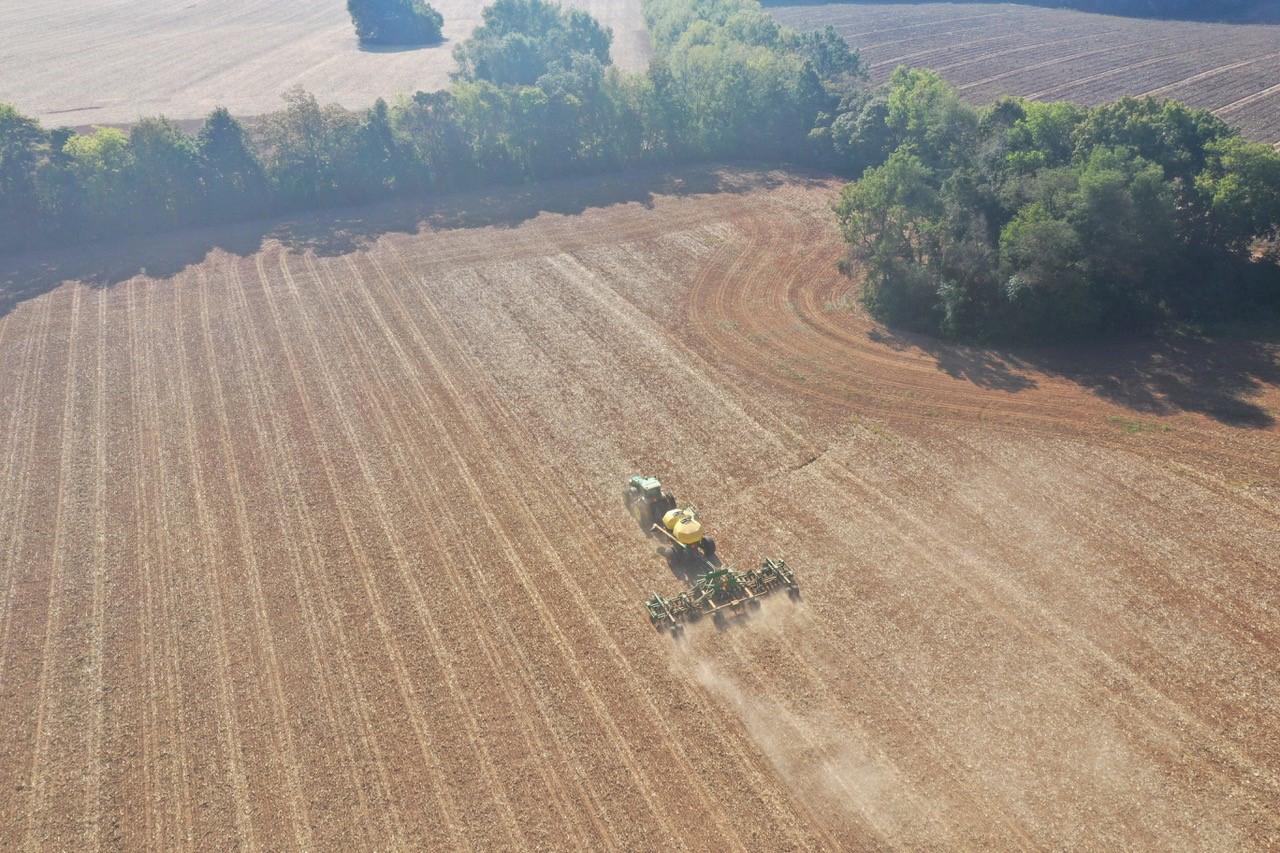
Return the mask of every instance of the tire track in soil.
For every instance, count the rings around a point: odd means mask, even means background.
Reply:
[[[392,503],[383,487],[374,482],[371,465],[362,465],[361,469],[377,503],[377,514],[400,571],[402,584],[412,600],[420,621],[431,640],[430,644],[451,698],[463,720],[468,747],[477,757],[482,773],[488,780],[484,788],[495,797],[503,826],[509,838],[523,848],[530,846],[522,828],[516,819],[505,789],[497,777],[485,739],[480,734],[475,708],[469,691],[461,688],[458,668],[452,660],[460,651],[448,645],[425,592],[409,569],[411,548],[394,525],[386,523]],[[334,310],[317,271],[308,256],[302,256],[310,280],[318,289],[305,292],[317,294],[316,301],[333,317],[335,329],[359,329],[359,324],[350,312],[340,318]],[[307,318],[301,294],[292,273],[288,271],[288,254],[282,254],[280,260],[292,293],[298,304],[298,315],[304,319],[317,360],[328,377],[333,374],[323,368],[319,336],[314,333],[320,318]],[[375,396],[369,395],[368,402],[374,411],[358,406],[367,416],[363,419],[384,434],[388,432]],[[351,341],[330,338],[342,344],[344,359],[353,367],[346,375],[363,368]],[[364,443],[357,441],[357,431],[346,418],[349,442],[353,448]],[[337,404],[340,394],[336,385],[330,383],[331,397]],[[462,773],[455,772],[450,788],[463,787],[455,779]],[[357,289],[363,288],[363,282],[357,282]]]
[[[207,380],[201,386],[211,388],[220,446],[220,460],[212,467],[225,472],[235,511],[233,523],[239,544],[239,563],[247,564],[253,626],[252,646],[264,654],[271,698],[270,716],[272,720],[273,757],[283,764],[287,800],[289,807],[289,833],[299,849],[313,848],[308,811],[302,796],[298,752],[289,724],[291,713],[283,686],[282,670],[263,587],[263,574],[251,536],[249,516],[232,438],[218,357],[214,351],[209,317],[208,294],[210,283],[205,269],[201,268],[195,285],[203,351],[207,361]]]
[[[932,47],[873,62],[866,66],[871,71],[891,65],[895,66],[921,57],[939,53],[947,53],[974,47],[996,41],[1006,40],[1018,37],[1015,35],[1002,34],[995,36],[990,36],[969,41],[948,43],[944,45]],[[962,30],[939,35],[954,35],[970,31]],[[1045,30],[1046,34],[1055,30]]]
[[[333,734],[332,740],[340,744],[350,771],[366,846],[386,846],[393,839],[403,839],[402,816],[393,803],[386,762],[374,738],[372,725],[366,710],[371,703],[360,687],[347,634],[333,615],[346,612],[332,596],[329,581],[307,567],[324,565],[317,524],[305,500],[301,477],[294,461],[303,457],[279,414],[284,395],[272,392],[262,347],[245,294],[245,286],[235,259],[226,263],[228,297],[234,306],[236,322],[229,324],[237,355],[248,374],[245,384],[250,397],[250,414],[257,438],[267,450],[275,505],[284,509],[276,515],[283,541],[290,552],[294,597],[302,606],[323,707]],[[357,757],[354,746],[346,735],[354,728],[361,755],[373,761],[372,780]],[[336,692],[356,718],[353,727],[339,722]],[[337,662],[336,687],[319,664],[323,659]],[[373,811],[381,814],[385,839],[378,843],[373,828]],[[371,806],[365,787],[376,787],[377,806]],[[326,634],[336,646],[331,657],[325,656]],[[298,520],[291,521],[289,510]]]
[[[941,73],[968,65],[975,65],[987,63],[999,58],[1059,45],[1070,44],[1082,41],[1096,41],[1096,34],[1088,34],[1083,36],[1076,36],[1029,44],[1022,44],[1012,48],[992,52],[951,62],[929,69]],[[977,81],[980,83],[989,81]]]
[[[331,492],[335,495],[335,506],[368,601],[373,611],[375,624],[392,667],[399,698],[414,731],[414,739],[428,774],[437,809],[451,837],[451,846],[462,846],[457,809],[445,785],[439,759],[430,745],[429,730],[421,710],[424,703],[419,702],[403,657],[395,642],[385,604],[376,589],[373,569],[360,542],[350,510],[345,501],[337,497],[347,491],[339,488],[333,462],[335,455],[324,437],[326,432],[317,428],[315,409],[284,325],[283,316],[264,266],[263,254],[257,256],[258,271],[266,304],[282,351],[288,365],[307,420],[318,446],[324,446],[321,456]],[[332,378],[325,373],[325,395],[331,398],[335,393]],[[284,258],[282,254],[276,259],[282,276],[289,276]],[[343,424],[347,444],[354,446],[349,424]],[[286,286],[292,298],[298,300],[296,287]],[[367,471],[362,472],[367,486],[371,478]],[[346,414],[339,410],[335,412],[341,422]],[[308,340],[315,346],[312,334]],[[387,535],[384,524],[383,535]]]
[[[731,270],[727,273],[727,277],[735,277],[736,273]],[[639,599],[639,588],[636,588],[636,598]],[[600,286],[604,286],[604,282],[595,282],[595,284],[600,284]],[[589,329],[591,324],[585,324],[585,328]],[[584,291],[581,296],[588,297]]]
[[[44,619],[44,637],[39,656],[40,669],[36,687],[35,726],[31,759],[27,772],[32,801],[29,807],[23,848],[34,849],[41,844],[36,840],[40,832],[37,822],[42,820],[45,809],[46,789],[50,783],[47,753],[50,749],[49,732],[49,714],[53,710],[50,692],[51,671],[54,667],[54,653],[61,616],[61,589],[63,585],[65,529],[68,523],[66,517],[67,485],[72,476],[71,455],[74,433],[75,373],[79,340],[78,327],[83,287],[74,284],[71,289],[71,301],[62,415],[58,432],[59,456],[55,505],[53,516],[53,542],[49,574],[46,611]]]
[[[104,676],[106,585],[106,488],[107,464],[104,433],[107,429],[105,402],[104,338],[107,329],[106,290],[97,290],[97,322],[93,428],[94,464],[93,540],[94,546],[89,677],[92,688],[92,717],[89,752],[90,781],[87,787],[85,812],[88,818],[88,846],[102,849],[102,804],[104,775],[105,707],[107,699],[107,687]]]
[[[231,783],[234,808],[233,818],[238,846],[253,850],[259,847],[249,796],[249,778],[245,766],[244,746],[240,737],[242,729],[232,678],[232,657],[229,645],[228,620],[221,591],[224,573],[218,566],[218,550],[212,536],[212,526],[200,462],[201,454],[198,446],[194,401],[189,382],[182,327],[182,295],[189,282],[185,276],[175,281],[172,294],[173,312],[173,330],[177,351],[170,365],[176,364],[176,385],[184,428],[182,432],[187,456],[185,467],[191,478],[190,495],[195,508],[194,526],[202,586],[211,617],[216,676],[215,701],[217,706],[219,738],[227,761],[226,773]]]
[[[1024,95],[1029,100],[1041,100],[1048,97],[1101,80],[1142,69],[1150,66],[1168,62],[1176,57],[1169,55],[1162,55],[1153,58],[1107,70],[1085,77],[1075,79],[1065,83],[1056,84],[1049,88]],[[1144,93],[1140,97],[1144,97],[1149,93]]]
[[[501,682],[505,704],[517,706],[512,718],[519,723],[526,756],[546,755],[549,746],[561,771],[571,774],[578,796],[590,806],[587,812],[593,831],[611,848],[619,847],[616,833],[603,819],[604,812],[601,797],[568,754],[564,733],[557,730],[553,713],[549,711],[531,674],[534,670],[524,645],[506,624],[511,615],[497,611],[490,596],[481,596],[488,618],[480,616],[472,590],[494,588],[494,581],[484,573],[483,564],[468,541],[458,537],[444,538],[436,534],[433,525],[430,553],[444,556],[443,565],[454,594],[463,606],[469,632],[478,638],[489,674]],[[455,511],[456,502],[443,494],[437,477],[414,478],[410,472],[438,470],[440,466],[430,464],[419,448],[440,445],[444,431],[438,421],[433,421],[434,432],[420,435],[402,416],[388,415],[380,406],[380,419],[395,426],[397,435],[387,434],[387,439],[396,452],[398,468],[407,483],[423,483],[432,493],[426,497],[420,487],[409,489],[423,518],[440,518],[456,529],[464,529],[467,521]],[[536,767],[542,786],[555,811],[576,836],[575,847],[585,850],[593,845],[581,827],[569,821],[574,807],[552,776],[546,761],[539,761]],[[383,318],[377,314],[354,260],[349,255],[345,260],[364,299],[384,340],[395,352],[405,378],[416,376],[416,369]],[[389,379],[383,373],[368,341],[361,335],[365,363],[373,366],[387,399],[396,399]],[[422,424],[432,419],[433,411],[419,383],[414,384],[421,417],[413,421]],[[551,739],[550,745],[541,741],[531,720],[540,718]],[[496,626],[501,636],[498,646],[488,637],[485,626]],[[505,673],[513,669],[519,673],[519,686]],[[335,275],[331,270],[327,276],[337,294]],[[403,448],[411,449],[414,459],[406,461]],[[515,653],[516,661],[502,654],[503,648]],[[464,558],[455,560],[456,549],[463,549]],[[529,701],[536,703],[537,715],[530,712]],[[457,569],[456,565],[466,565],[464,572]]]
[[[961,792],[958,796],[970,806],[965,818],[987,830],[994,823],[999,823],[1025,848],[1040,847],[1011,816],[1003,805],[984,795],[981,790],[966,785],[961,773],[957,757],[935,736],[913,720],[911,710],[899,700],[891,699],[906,724],[918,738],[929,759],[943,770]],[[774,644],[774,648],[784,651],[792,660],[791,665],[782,667],[783,676],[802,670],[823,701],[817,706],[831,709],[857,705],[854,699],[842,686],[845,680],[828,676],[810,663],[811,659],[838,660],[845,645],[824,626],[818,629],[826,641],[827,655],[814,654],[806,636],[803,649],[799,639],[784,638]],[[869,667],[855,665],[859,677],[877,684],[884,697],[895,696],[895,686],[878,677]],[[919,813],[928,814],[934,810],[925,804],[923,793],[914,788],[906,793]],[[739,643],[734,643],[733,650],[744,671],[751,671],[752,655]],[[787,690],[776,683],[767,684],[759,680],[755,691],[758,695],[787,694]],[[816,752],[823,752],[821,745],[812,739],[804,728],[796,727],[797,734]],[[841,779],[839,784],[852,801],[860,799],[859,793]],[[868,823],[877,834],[881,833],[873,818],[867,816]],[[877,757],[894,763],[881,748]],[[812,696],[814,690],[797,691],[798,695]],[[970,834],[975,828],[966,828]]]
[[[1162,95],[1173,90],[1211,78],[1244,67],[1263,61],[1280,57],[1280,53],[1272,53],[1216,67],[1141,93],[1137,97],[1152,97]],[[1088,78],[1081,82],[1089,82]]]
[[[1118,662],[1113,656],[1088,638],[1088,634],[1059,621],[1024,590],[1011,585],[987,586],[969,573],[978,569],[976,558],[966,553],[944,534],[900,506],[884,491],[861,479],[849,467],[841,466],[841,472],[831,472],[837,479],[842,494],[860,493],[877,507],[876,517],[882,520],[896,517],[901,534],[901,547],[916,553],[919,559],[918,565],[930,565],[929,555],[947,555],[947,564],[958,568],[945,573],[951,580],[962,584],[981,608],[1000,618],[1025,638],[1030,646],[1036,646],[1057,659],[1061,672],[1074,672],[1074,686],[1085,695],[1093,681],[1085,664],[1092,664],[1104,671],[1124,671],[1129,683],[1139,685],[1144,698],[1131,704],[1136,720],[1144,724],[1150,744],[1163,744],[1171,756],[1183,749],[1170,733],[1200,722],[1151,683],[1150,679]],[[1214,743],[1215,750],[1228,755],[1241,770],[1235,778],[1260,777],[1260,770],[1232,744],[1226,743],[1201,724],[1197,743]],[[1176,726],[1162,725],[1150,715],[1149,709],[1162,703],[1182,725]],[[1222,778],[1227,778],[1225,771],[1209,763],[1204,769]],[[1036,623],[1027,622],[1019,613],[1035,613]],[[1045,636],[1058,638],[1057,642],[1050,643]],[[1121,726],[1124,731],[1133,732],[1132,726]],[[1073,647],[1078,654],[1068,655],[1067,651]],[[1274,791],[1275,779],[1268,779]],[[1275,818],[1276,826],[1280,828],[1280,818]]]
[[[468,358],[450,329],[447,333],[453,346],[449,349],[452,359],[460,359],[467,364],[465,371],[475,371],[475,391],[471,391],[471,397],[491,403],[497,402],[493,395],[493,389],[486,380],[480,380],[485,374]],[[525,442],[521,442],[521,448],[508,453],[500,450],[490,450],[482,457],[496,460],[508,456],[511,461],[504,462],[503,468],[504,472],[516,465],[515,459],[524,460],[536,455],[534,448],[539,445],[531,438],[527,438]],[[512,479],[518,482],[543,482],[555,476],[562,476],[564,472],[545,469],[532,471],[513,478],[506,474],[502,475],[506,479]],[[503,420],[509,420],[508,426],[514,435],[521,432],[520,423],[507,412],[501,416]],[[558,517],[574,517],[581,511],[581,507],[567,507],[557,513]],[[677,744],[681,742],[668,730],[663,737],[663,742],[669,744]],[[677,750],[676,757],[678,761],[688,761],[683,752]],[[592,562],[597,565],[603,565],[603,558],[595,558]],[[589,544],[583,543],[578,548],[583,549],[589,548]],[[725,836],[732,835],[726,830],[722,830]],[[390,278],[383,277],[389,283]],[[424,287],[426,282],[420,282]]]
[[[1160,39],[1125,43],[1053,58],[1029,65],[1023,66],[978,80],[966,82],[957,86],[957,90],[962,92],[1044,68],[1076,61],[1090,57],[1138,47]]]
[[[1260,91],[1244,97],[1212,110],[1213,114],[1219,116],[1225,113],[1232,112],[1240,108],[1267,98],[1280,92],[1280,84],[1276,84],[1268,87]]]
[[[501,433],[525,437],[524,447],[535,447],[536,443],[527,433],[520,420],[502,407],[479,367],[469,359],[465,349],[439,311],[426,296],[426,282],[420,280],[415,292],[423,309],[421,314],[405,311],[402,302],[400,307],[404,317],[429,316],[439,334],[432,339],[446,339],[453,360],[460,362],[460,373],[469,373],[476,377],[469,396],[485,403],[496,410],[490,421],[503,424],[507,428]],[[470,420],[475,431],[475,443],[492,443],[494,431],[483,429],[460,403],[462,398],[451,381],[446,380],[445,386],[454,392],[454,405]],[[538,533],[546,544],[549,560],[560,561],[548,532],[532,514],[524,501],[514,498],[512,504],[519,503],[524,514],[535,524]],[[676,750],[675,758],[687,764],[688,759],[678,747],[679,741],[666,725],[661,714],[650,698],[647,702],[655,720],[665,730],[665,742]],[[524,461],[536,458],[536,454],[516,452],[502,453],[500,448],[490,446],[482,458],[508,460],[503,470],[518,460]],[[552,470],[530,467],[529,471],[516,478],[501,478],[525,482],[540,482],[549,481],[556,476]],[[558,505],[557,517],[570,518],[582,510],[552,495],[547,497]],[[608,647],[615,651],[617,668],[631,673],[631,664],[611,640]],[[593,554],[595,564],[605,564],[605,557],[591,541],[580,546]],[[409,280],[413,280],[415,276],[392,247],[391,252],[399,259]],[[580,609],[593,615],[596,609],[582,601]],[[603,636],[609,637],[607,629],[598,620],[593,618]],[[564,575],[567,588],[576,589],[566,571]],[[632,676],[640,695],[646,695],[640,682]],[[421,342],[428,334],[420,329],[416,335]],[[390,278],[383,272],[384,283],[390,286]],[[441,368],[441,375],[446,377],[452,374]],[[377,265],[377,260],[371,257],[371,261]],[[473,446],[472,442],[467,442],[465,446]]]
[[[6,435],[8,448],[5,459],[3,501],[0,505],[0,540],[4,546],[0,551],[0,564],[5,567],[3,604],[0,608],[0,677],[3,673],[4,650],[8,649],[10,619],[19,569],[18,557],[22,552],[22,541],[25,528],[28,473],[33,465],[33,457],[37,432],[39,388],[46,371],[42,370],[54,297],[50,294],[42,302],[37,328],[27,335],[19,372],[21,377],[10,414]],[[24,437],[26,445],[23,461],[19,462],[19,447]],[[34,380],[37,390],[30,390]],[[26,425],[18,428],[20,422]]]
[[[747,242],[734,264],[751,265],[750,270],[745,272],[741,267],[730,267],[720,279],[726,282],[745,282],[744,287],[749,292],[754,285],[763,278],[774,279],[774,263],[761,263],[759,259],[767,258],[776,260],[782,252],[781,246],[809,245],[809,240],[795,239],[776,228],[768,230],[773,244],[762,242],[761,229],[751,228]],[[829,692],[832,688],[808,662],[808,657],[791,641],[784,639],[780,645],[793,658],[793,666],[805,670],[813,681]],[[1021,837],[1024,842],[1029,842],[1027,836],[1002,810],[987,803],[986,808],[977,811],[983,814],[999,814],[1012,835]],[[729,316],[724,299],[725,288],[719,288],[714,307],[702,315],[708,320],[705,327],[713,325],[712,318]],[[948,754],[924,732],[919,732],[944,767],[952,762],[942,757]],[[793,276],[793,280],[807,280],[807,276],[798,271]],[[884,685],[884,696],[893,696],[891,685]],[[784,311],[770,312],[770,316],[786,315]],[[911,719],[903,707],[903,719]],[[796,265],[789,265],[792,270],[804,269]],[[828,707],[840,707],[839,702]],[[790,289],[777,288],[785,292]]]
[[[163,846],[194,848],[195,811],[191,786],[193,771],[183,733],[194,731],[182,695],[182,662],[174,632],[176,620],[175,578],[172,572],[169,481],[166,462],[168,449],[161,423],[160,380],[164,376],[155,350],[162,334],[155,309],[156,283],[140,281],[137,286],[145,291],[140,335],[136,327],[140,319],[136,313],[130,318],[134,346],[140,338],[146,344],[143,365],[137,375],[147,377],[145,407],[149,440],[139,441],[137,498],[142,502],[139,518],[144,525],[144,553],[150,554],[154,548],[158,593],[151,584],[150,559],[146,563],[149,618],[147,624],[148,635],[154,631],[156,646],[149,658],[162,658],[149,675],[152,688],[151,727],[168,729],[152,738],[154,759],[167,758],[167,779],[162,778],[159,767],[151,783],[155,792],[176,792],[176,813],[165,814],[162,801],[156,811],[154,833]],[[154,702],[162,684],[164,695],[164,710]],[[161,519],[154,528],[146,523],[148,519]],[[164,841],[168,823],[170,840]],[[222,746],[215,733],[212,740]]]
[[[627,766],[655,820],[673,842],[681,838],[664,811],[657,805],[652,789],[643,782],[635,757],[582,668],[554,618],[550,616],[545,602],[538,592],[509,534],[499,523],[491,506],[493,491],[486,492],[479,484],[475,471],[460,449],[461,442],[454,438],[455,430],[445,430],[442,420],[432,419],[471,494],[489,529],[501,544],[503,561],[513,568],[527,600],[531,601],[540,617],[545,631],[575,676],[574,681],[609,735],[615,752]],[[441,387],[447,389],[446,405],[458,415],[450,422],[472,424],[465,407],[459,404],[462,397],[432,348],[427,344],[423,332],[406,319],[405,323],[423,358],[430,366]],[[395,311],[403,318],[406,314],[404,305],[392,290],[387,290]],[[383,270],[377,272],[386,289],[390,284]],[[491,478],[490,482],[504,482],[507,474]],[[435,408],[427,404],[424,411],[433,412]],[[419,393],[425,395],[425,390],[419,382]]]
[[[151,443],[144,436],[149,413],[143,402],[143,360],[139,346],[137,291],[146,284],[136,279],[124,284],[127,361],[129,367],[128,404],[131,444],[128,455],[132,463],[131,484],[134,530],[132,546],[140,589],[137,599],[143,617],[137,625],[141,676],[146,684],[141,690],[145,700],[140,729],[142,776],[142,846],[159,850],[163,845],[163,826],[158,813],[163,787],[156,779],[156,766],[162,753],[156,739],[161,717],[158,703],[161,692],[156,666],[156,653],[150,646],[153,627],[160,624],[156,593],[152,585],[151,537],[145,485],[147,466],[144,449]],[[118,813],[127,828],[128,822],[123,807]]]
[[[473,463],[462,454],[461,447],[480,446],[486,448],[480,457],[485,460],[507,460],[502,472],[487,480],[494,483],[504,483],[513,479],[522,482],[537,482],[541,480],[511,476],[507,471],[516,464],[517,454],[508,455],[488,445],[487,430],[477,427],[469,407],[462,404],[464,398],[435,349],[426,344],[425,332],[413,322],[385,272],[378,267],[386,293],[445,390],[443,405],[457,415],[450,422],[465,425],[476,432],[475,442],[455,441],[450,432],[445,435],[457,464],[486,518],[486,523],[501,544],[504,560],[514,567],[525,594],[542,617],[544,626],[575,676],[583,695],[609,734],[615,749],[623,758],[657,821],[663,824],[672,840],[680,838],[664,811],[655,807],[656,795],[639,771],[636,758],[581,664],[555,618],[551,616],[547,602],[538,592],[531,573],[525,567],[515,543],[524,540],[503,527],[489,506],[498,487],[486,491],[481,488],[476,470],[484,468],[481,463]],[[450,350],[456,352],[457,342],[441,321],[429,299],[423,297],[420,304],[438,325],[439,337],[452,345]],[[598,619],[588,607],[573,615],[573,622],[588,621],[598,624]],[[512,506],[520,507],[514,512],[527,513],[527,504],[520,496],[511,495]],[[473,396],[485,387],[482,375],[476,374],[472,380],[476,390],[469,396]]]
[[[746,757],[742,740],[722,740],[721,744],[712,753],[732,752],[742,769],[724,773],[724,778],[736,780],[750,780],[749,789],[763,792],[771,786],[760,773],[758,759]],[[695,691],[677,699],[677,692],[682,688],[688,691],[688,684],[675,683],[662,685],[676,704],[692,703],[698,706],[698,718],[702,720],[717,719],[720,724],[733,727],[722,709],[713,704],[709,704],[701,693]],[[622,582],[630,587],[630,597],[625,600],[606,601],[597,600],[597,609],[623,612],[630,611],[645,593],[633,577],[625,576]],[[555,515],[561,518],[588,518],[602,529],[607,529],[612,522],[579,506],[566,506]],[[521,480],[544,480],[554,477],[563,480],[567,472],[557,469],[522,475]],[[592,337],[598,322],[583,320],[580,331],[594,345],[604,343]],[[522,431],[521,422],[506,410],[512,422],[510,429],[513,434]],[[712,731],[703,725],[693,737],[700,739],[713,735]],[[558,315],[564,314],[560,304],[545,306],[545,310]],[[588,561],[593,564],[607,564],[609,555]],[[504,319],[523,325],[523,318],[512,316]],[[531,437],[525,444],[528,448],[537,446],[538,442]],[[795,817],[783,818],[783,825],[793,825]],[[507,406],[495,397],[495,402],[501,409]],[[669,742],[679,743],[679,732]],[[792,843],[802,843],[798,837]],[[519,451],[512,455],[523,457]],[[815,831],[822,834],[819,826]]]
[[[9,759],[0,764],[5,791],[13,791],[12,799],[0,797],[0,826],[11,827],[16,836],[25,819],[21,811],[30,809],[29,776],[20,775],[24,766],[23,753],[31,749],[31,743],[23,741],[20,735],[30,723],[31,713],[20,700],[25,684],[13,671],[9,656],[20,651],[12,640],[13,617],[19,592],[20,575],[25,574],[22,558],[25,552],[28,508],[36,499],[29,486],[32,469],[36,467],[36,452],[41,410],[39,404],[51,372],[45,362],[48,347],[55,295],[48,293],[41,302],[37,327],[28,336],[24,350],[20,393],[10,417],[10,445],[6,460],[6,501],[0,508],[0,519],[5,520],[0,535],[4,542],[0,563],[4,568],[4,597],[0,607],[0,698],[10,698],[0,704],[0,721],[5,722],[0,737],[0,748]],[[23,437],[26,445],[19,463],[19,446]]]
[[[481,735],[470,691],[460,687],[460,678],[454,663],[438,652],[436,658],[449,691],[461,714],[469,748],[474,752],[487,783],[484,787],[495,796],[503,824],[509,838],[525,849],[529,846],[509,800],[505,785],[499,780],[486,741]],[[394,530],[394,526],[384,523],[383,527],[401,570],[402,581],[412,600],[435,650],[450,648],[421,586],[408,568],[410,547]],[[323,281],[310,256],[302,256],[308,274],[315,285],[315,301],[321,304],[334,320],[331,325],[336,329],[351,329],[360,337],[360,325],[349,308],[344,316],[339,317],[334,309]],[[368,467],[362,466],[370,488],[376,496],[379,518],[391,518],[388,500],[382,488],[376,485]],[[354,344],[340,336],[327,339],[336,343],[340,341],[354,372],[359,371],[369,378],[363,362],[355,356],[359,341]],[[389,431],[386,418],[375,395],[369,394],[368,403],[372,408],[370,421],[385,438]],[[316,319],[306,321],[318,364],[321,359],[319,339],[314,333]],[[290,273],[288,279],[298,304],[299,316],[305,317],[303,301]],[[349,424],[348,438],[353,448],[358,445],[356,434]],[[365,283],[357,277],[353,287],[364,291]],[[281,255],[281,266],[288,265],[288,255]],[[403,482],[412,483],[414,479],[401,473]],[[330,385],[333,396],[337,399],[337,387]],[[368,381],[360,383],[362,388],[368,388]],[[450,658],[459,653],[451,648]]]

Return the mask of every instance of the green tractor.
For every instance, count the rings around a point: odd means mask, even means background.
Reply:
[[[656,477],[636,475],[629,479],[624,494],[624,500],[630,513],[645,530],[657,535],[667,543],[675,556],[685,557],[700,554],[710,562],[715,554],[715,542],[711,537],[703,535],[703,527],[693,506],[681,508],[672,493],[665,489]]]

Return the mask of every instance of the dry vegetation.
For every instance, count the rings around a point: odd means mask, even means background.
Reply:
[[[1006,94],[1045,99],[1072,100],[1091,105],[1130,95],[1159,95],[1208,109],[1260,141],[1280,143],[1280,26],[1261,24],[1237,25],[1125,18],[1010,4],[940,3],[901,4],[855,3],[847,4],[778,6],[771,10],[781,22],[801,30],[833,25],[864,56],[875,80],[885,79],[899,64],[937,69],[975,101],[985,102]]]
[[[52,0],[37,7],[11,3],[0,5],[0,28],[5,40],[0,56],[0,102],[9,102],[50,126],[132,122],[141,116],[163,114],[173,119],[201,118],[216,106],[225,106],[238,115],[256,115],[280,109],[282,91],[302,84],[324,101],[362,109],[378,98],[444,87],[453,68],[452,48],[479,24],[482,3],[471,0],[439,0],[432,4],[445,16],[444,44],[424,49],[361,49],[343,2],[220,0],[174,3],[163,0]],[[567,0],[566,5],[584,8],[614,30],[613,60],[623,68],[644,67],[650,50],[638,3],[627,0]]]
[[[263,244],[246,228],[39,260],[52,283],[116,265],[126,272],[25,297],[0,323],[0,847],[530,847],[757,849],[962,846],[1217,848],[1280,843],[1280,607],[1274,575],[1280,546],[1280,374],[1275,346],[1172,341],[1093,353],[991,354],[892,336],[854,311],[853,284],[832,270],[842,248],[830,219],[831,184],[790,174],[686,174],[671,182],[645,178],[536,187],[518,203],[465,198],[428,210],[392,206],[278,227]],[[698,625],[683,646],[649,629],[640,600],[676,582],[620,506],[620,484],[633,471],[657,472],[702,509],[732,562],[780,554],[801,571],[803,603],[771,602],[760,617],[720,632]],[[0,280],[40,289],[37,274],[10,266]]]

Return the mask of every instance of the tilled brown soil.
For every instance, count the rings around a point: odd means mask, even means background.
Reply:
[[[1176,99],[1211,111],[1259,141],[1280,142],[1280,85],[1275,81],[1280,64],[1280,27],[1275,24],[1235,24],[1131,18],[1006,3],[857,3],[776,6],[769,10],[783,23],[802,30],[833,26],[864,56],[874,80],[886,79],[898,65],[935,68],[973,101],[985,103],[1005,95],[1096,104],[1127,96],[1151,95]]]
[[[826,849],[967,847],[1216,849],[1280,844],[1280,593],[1275,578],[1280,540],[1280,370],[1274,345],[1169,341],[1088,352],[1002,353],[948,347],[878,329],[855,308],[855,284],[834,272],[833,183],[801,175],[734,173],[684,175],[617,194],[635,200],[497,225],[391,231],[349,251],[315,240],[334,220],[284,226],[255,253],[216,252],[175,274],[94,286],[71,282],[18,304],[0,324],[0,848],[557,848]],[[634,471],[655,472],[699,508],[734,565],[782,555],[799,571],[803,601],[778,600],[722,632],[700,623],[679,644],[651,629],[640,605],[647,592],[679,585],[620,505],[621,481]],[[535,186],[523,203],[565,209],[585,184]],[[465,197],[429,211],[437,223],[483,206]]]

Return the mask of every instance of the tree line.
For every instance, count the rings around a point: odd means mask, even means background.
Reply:
[[[364,113],[324,105],[301,89],[286,93],[284,109],[246,128],[224,109],[215,110],[195,135],[162,118],[144,119],[128,130],[47,130],[10,107],[0,106],[0,251],[253,217],[322,206],[616,170],[631,166],[712,160],[759,160],[815,166],[858,179],[843,194],[838,213],[859,269],[867,271],[866,302],[883,319],[941,334],[970,337],[1099,332],[1140,326],[1166,316],[1200,316],[1276,296],[1268,265],[1258,262],[1258,241],[1276,231],[1276,152],[1243,141],[1212,115],[1160,100],[1128,101],[1095,109],[1007,100],[981,111],[966,104],[935,74],[901,69],[885,86],[870,86],[859,57],[831,28],[803,34],[781,26],[753,0],[643,0],[655,56],[644,72],[622,73],[609,62],[612,33],[589,15],[542,0],[495,0],[470,38],[455,48],[457,71],[449,88],[377,103]]]
[[[0,251],[8,251],[376,199],[396,194],[434,192],[620,169],[629,166],[713,158],[804,156],[814,115],[836,103],[829,88],[859,75],[857,58],[834,33],[803,37],[780,27],[753,2],[723,3],[717,16],[700,16],[682,3],[652,2],[647,9],[665,22],[659,58],[644,73],[622,74],[610,64],[611,32],[588,14],[543,0],[497,0],[482,11],[482,24],[455,51],[458,69],[449,88],[377,103],[363,113],[325,105],[300,88],[284,94],[284,109],[245,126],[224,109],[216,109],[193,135],[163,117],[145,118],[127,130],[104,128],[81,134],[63,128],[47,130],[10,106],[0,105]]]

